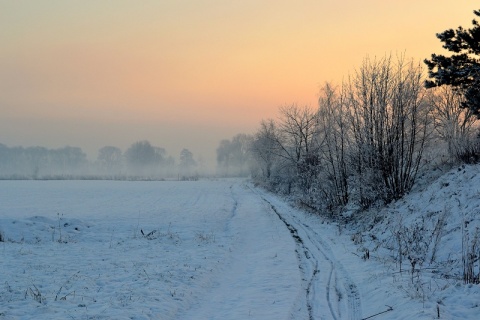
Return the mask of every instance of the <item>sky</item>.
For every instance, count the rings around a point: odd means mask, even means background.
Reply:
[[[93,161],[100,148],[109,144],[125,150],[135,141],[148,140],[152,145],[165,148],[175,158],[185,147],[212,166],[215,160],[215,150],[220,140],[231,138],[238,133],[254,133],[262,119],[275,118],[279,107],[292,104],[316,107],[319,89],[325,82],[339,83],[361,65],[365,58],[400,53],[419,62],[433,54],[444,52],[435,34],[459,26],[470,27],[478,1],[426,0],[308,0],[296,1],[274,0],[135,0],[97,1],[73,0],[14,1],[0,0],[0,142],[9,146],[42,146],[55,149],[67,145],[81,147]]]

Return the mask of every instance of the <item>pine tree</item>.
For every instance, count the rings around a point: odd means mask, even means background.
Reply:
[[[456,30],[450,29],[436,35],[439,40],[444,43],[442,47],[453,53],[451,56],[432,54],[431,60],[425,59],[424,61],[428,68],[430,80],[425,81],[425,87],[430,88],[445,85],[449,85],[462,92],[464,99],[462,106],[469,109],[480,119],[480,25],[476,20],[472,20],[473,27],[469,29],[465,29],[460,26]],[[480,17],[480,10],[473,10],[474,14]]]

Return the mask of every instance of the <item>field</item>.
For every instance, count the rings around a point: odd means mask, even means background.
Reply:
[[[137,182],[117,181],[0,181],[0,319],[357,319],[433,319],[439,310],[449,318],[475,318],[479,293],[476,287],[456,286],[454,281],[441,290],[430,282],[430,295],[419,298],[410,284],[410,273],[398,273],[384,249],[375,251],[373,242],[365,241],[356,246],[352,241],[356,232],[292,207],[280,198],[254,187],[245,180],[221,180]],[[372,252],[370,261],[363,258],[365,246]]]
[[[208,318],[214,315],[220,318],[244,317],[277,318],[288,314],[299,290],[300,276],[293,251],[295,246],[282,223],[273,215],[258,214],[264,206],[262,200],[247,190],[245,186],[234,181],[164,182],[60,181],[1,181],[0,229],[4,240],[0,248],[0,267],[2,274],[0,288],[0,318],[11,319],[167,319]],[[225,295],[229,296],[227,305]]]

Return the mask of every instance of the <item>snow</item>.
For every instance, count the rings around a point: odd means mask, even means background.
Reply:
[[[0,268],[2,276],[0,287],[0,319],[98,319],[215,319],[254,318],[271,319],[286,318],[290,314],[293,303],[300,291],[300,276],[294,251],[294,240],[289,237],[285,227],[274,215],[264,213],[264,202],[238,181],[170,182],[50,181],[1,181],[0,229],[6,242],[0,243]]]
[[[347,227],[293,207],[282,198],[252,186],[248,181],[231,179],[187,181],[0,181],[0,277],[0,319],[375,319],[435,319],[439,310],[442,319],[478,319],[480,291],[479,285],[464,285],[460,278],[462,233],[470,232],[471,238],[480,223],[480,166],[465,166],[447,172],[432,183],[425,183],[411,194],[381,210],[363,213],[364,217],[352,227]],[[408,228],[422,220],[429,231],[441,217],[445,217],[444,227],[435,252],[435,263],[424,262],[412,278],[408,261],[404,261],[402,273],[396,261],[392,232],[401,225]],[[368,248],[371,259],[362,259]],[[468,220],[468,231],[461,228]],[[434,252],[430,245],[427,257]]]
[[[360,229],[364,240],[362,247],[369,248],[375,259],[384,263],[387,271],[384,276],[393,280],[398,288],[403,291],[409,298],[422,301],[425,311],[431,318],[437,315],[437,305],[440,310],[441,318],[454,319],[477,319],[480,311],[480,289],[478,285],[463,285],[462,244],[462,239],[465,235],[469,235],[469,244],[473,240],[480,227],[480,165],[464,165],[445,172],[437,179],[381,210],[372,212],[365,220],[370,220],[370,227],[364,227],[369,224],[363,221],[363,225]],[[399,224],[411,229],[416,225],[424,227],[428,247],[425,254],[426,260],[422,265],[416,267],[416,271],[412,280],[409,263],[405,260],[403,266],[405,271],[399,274],[399,265],[392,262],[396,250],[390,251],[386,248],[394,246],[395,241],[392,232],[399,228]],[[435,231],[435,226],[438,221],[443,221],[438,244],[434,245],[435,237],[427,238]],[[479,273],[478,256],[474,273]],[[372,227],[371,221],[376,220],[381,222]],[[431,256],[435,257],[433,263]]]

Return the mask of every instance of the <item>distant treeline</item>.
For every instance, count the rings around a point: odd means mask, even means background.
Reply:
[[[100,148],[96,161],[89,161],[81,148],[69,146],[53,149],[38,146],[32,147],[9,147],[0,143],[0,179],[84,179],[155,180],[174,177],[185,179],[191,179],[197,176],[200,168],[194,158],[192,153],[187,149],[181,150],[178,165],[173,157],[168,155],[165,149],[153,146],[147,141],[134,142],[124,153],[119,147],[107,146]]]

